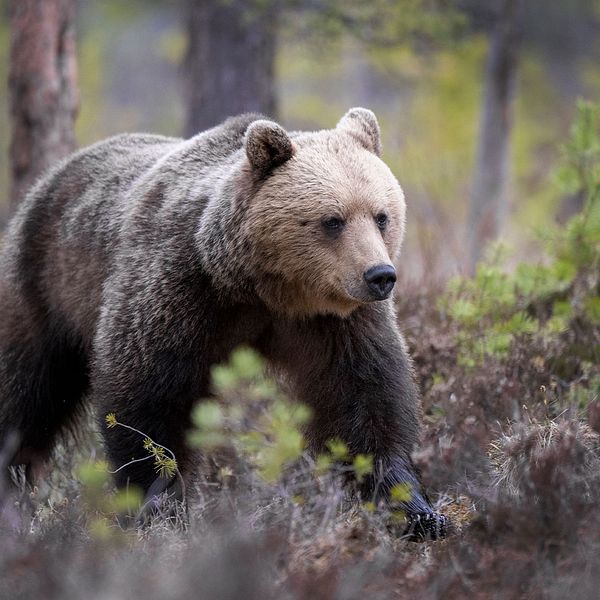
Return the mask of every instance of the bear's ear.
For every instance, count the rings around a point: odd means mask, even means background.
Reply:
[[[292,157],[294,150],[292,142],[287,132],[280,126],[272,121],[264,120],[256,120],[247,128],[245,139],[245,146],[247,157],[254,169],[264,174],[287,161]]]
[[[346,132],[353,136],[363,147],[380,157],[382,148],[381,150],[380,128],[376,117],[374,113],[368,109],[357,107],[349,110],[338,123],[337,128]]]

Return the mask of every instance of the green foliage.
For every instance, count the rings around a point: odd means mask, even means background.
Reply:
[[[374,0],[368,3],[361,0],[337,0],[308,4],[304,1],[292,0],[283,0],[280,5],[289,10],[289,16],[294,17],[294,27],[298,27],[298,18],[304,21],[303,29],[312,36],[319,36],[322,40],[335,39],[347,33],[363,41],[382,46],[398,45],[413,41],[439,42],[451,37],[465,25],[464,16],[452,6],[451,2],[440,0]]]
[[[192,421],[196,428],[188,435],[188,442],[195,447],[200,447],[208,450],[219,446],[225,443],[226,438],[223,432],[225,417],[222,409],[217,402],[209,401],[204,401],[196,406],[192,413]]]
[[[356,477],[358,481],[362,481],[365,477],[371,474],[373,470],[373,459],[372,455],[358,454],[353,461],[353,469]]]
[[[190,445],[210,452],[220,447],[233,446],[238,454],[267,482],[275,482],[283,476],[287,467],[302,457],[306,448],[303,430],[311,417],[311,411],[305,406],[292,402],[282,394],[272,380],[265,375],[263,362],[259,355],[247,348],[241,347],[233,352],[228,363],[212,369],[212,385],[215,392],[224,401],[206,400],[199,403],[192,412],[193,430],[188,433],[188,441]],[[371,473],[373,468],[373,456],[361,454],[352,455],[348,447],[342,440],[332,439],[326,444],[327,452],[318,456],[310,463],[315,474],[321,476],[340,469],[353,472],[359,482]]]
[[[332,439],[326,444],[332,459],[339,461],[347,461],[349,457],[349,451],[347,446],[342,440],[336,439]]]
[[[396,503],[403,502],[409,502],[412,497],[412,487],[409,482],[396,484],[391,490],[390,495],[391,501]]]
[[[212,384],[216,394],[233,399],[224,407],[217,402],[204,400],[197,405],[192,414],[194,429],[187,435],[190,445],[209,450],[232,443],[237,450],[257,471],[267,481],[274,481],[278,479],[287,465],[300,458],[305,448],[302,427],[311,419],[308,407],[291,403],[279,393],[274,383],[265,375],[263,362],[259,355],[247,348],[242,347],[233,352],[228,363],[212,369]]]
[[[294,407],[283,401],[278,401],[273,405],[271,415],[263,421],[263,439],[259,441],[257,437],[250,438],[248,448],[250,452],[255,454],[260,474],[268,481],[273,481],[279,478],[285,465],[299,458],[304,450],[305,442],[300,426],[304,425],[310,417],[310,411],[305,407]]]
[[[403,483],[399,483],[392,487],[390,491],[390,500],[392,505],[411,502],[412,494],[412,485],[408,482]],[[393,526],[399,526],[403,528],[406,523],[406,516],[405,512],[397,508],[391,513],[390,524]]]
[[[579,102],[577,117],[572,127],[569,139],[562,149],[563,163],[556,177],[564,192],[580,196],[584,203],[583,209],[562,227],[556,227],[544,237],[548,261],[544,264],[520,264],[512,271],[505,269],[507,249],[500,245],[493,247],[486,261],[478,266],[474,278],[457,278],[450,283],[448,296],[443,300],[443,307],[461,327],[459,338],[461,346],[460,362],[468,367],[478,365],[488,356],[506,356],[516,335],[554,335],[568,329],[577,318],[594,325],[600,322],[599,272],[600,262],[600,106],[585,102]]]
[[[578,105],[578,116],[571,129],[570,138],[562,150],[564,163],[558,173],[558,177],[565,191],[572,193],[584,193],[590,204],[596,204],[597,196],[600,191],[600,105],[582,101]]]
[[[569,404],[578,408],[583,412],[592,403],[597,402],[600,398],[600,375],[592,374],[588,381],[576,382],[570,386],[568,392]],[[592,365],[584,363],[581,368],[585,372],[592,370]]]
[[[78,470],[78,478],[81,483],[81,494],[87,517],[87,528],[93,539],[102,542],[124,542],[124,532],[116,526],[117,516],[135,514],[139,509],[142,503],[143,495],[141,490],[132,486],[111,493],[112,484],[108,464],[103,461],[93,461],[82,464]]]
[[[178,470],[177,460],[173,452],[168,448],[157,443],[140,430],[118,421],[115,413],[108,413],[105,418],[107,428],[121,427],[130,431],[137,433],[143,440],[141,444],[147,453],[145,457],[132,460],[118,467],[113,474],[134,463],[141,462],[152,458],[154,461],[154,467],[158,475],[166,479],[170,479],[176,475]]]
[[[264,366],[260,356],[248,348],[242,347],[233,352],[227,365],[218,365],[212,369],[212,382],[215,392],[220,393],[226,393],[235,389],[240,386],[248,387],[253,391],[255,396],[258,391],[260,393],[265,386],[269,387],[268,379],[264,377]]]

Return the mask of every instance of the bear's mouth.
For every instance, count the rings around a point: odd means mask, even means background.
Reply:
[[[358,289],[352,288],[346,290],[347,295],[355,301],[364,304],[369,304],[375,302],[383,301],[388,299],[392,296],[393,290],[392,288],[388,293],[375,295],[365,286],[360,286]]]

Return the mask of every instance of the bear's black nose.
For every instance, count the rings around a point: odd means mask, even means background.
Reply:
[[[396,279],[396,273],[393,265],[381,264],[368,269],[364,274],[364,278],[374,299],[378,300],[382,300],[388,297],[394,286]]]

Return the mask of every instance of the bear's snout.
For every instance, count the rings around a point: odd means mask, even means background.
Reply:
[[[382,264],[369,268],[363,275],[364,279],[368,286],[370,294],[374,300],[383,300],[389,297],[396,281],[396,272],[393,266],[388,264]]]

